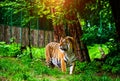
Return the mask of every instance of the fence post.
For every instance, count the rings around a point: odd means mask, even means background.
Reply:
[[[20,28],[20,43],[22,47],[22,10],[20,16],[21,17],[20,21],[21,19]]]
[[[38,30],[37,35],[37,45],[39,48],[39,18],[37,18],[37,32]]]
[[[28,45],[30,49],[30,58],[33,59],[31,47],[31,21],[30,19],[28,26],[28,35],[29,45]]]
[[[10,16],[10,40],[12,37],[12,11],[11,9]],[[14,41],[10,41],[10,43],[12,42]]]

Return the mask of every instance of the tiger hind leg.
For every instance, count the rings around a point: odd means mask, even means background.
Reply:
[[[52,62],[51,61],[50,53],[47,49],[49,48],[46,48],[46,57],[45,55],[46,60],[46,64],[49,68]]]
[[[61,68],[62,72],[66,72],[66,64],[64,60],[62,58],[61,63]]]

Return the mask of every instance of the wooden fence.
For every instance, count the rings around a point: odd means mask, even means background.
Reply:
[[[6,43],[10,43],[10,40],[13,39],[15,39],[13,40],[17,43],[21,43],[23,47],[24,46],[28,46],[29,42],[29,35],[28,28],[14,27],[7,26],[1,25],[0,25],[0,41],[5,41]],[[43,47],[48,43],[52,41],[53,41],[53,32],[52,31],[48,31],[31,29],[30,36],[31,41],[31,45],[37,47]]]

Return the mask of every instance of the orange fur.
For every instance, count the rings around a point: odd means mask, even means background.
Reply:
[[[66,37],[60,40],[60,43],[53,42],[49,43],[46,47],[46,62],[48,66],[54,66],[52,67],[56,66],[60,68],[61,68],[62,72],[66,72],[66,65],[70,65],[74,67],[74,60],[73,60],[75,57],[75,48],[74,41],[72,37]],[[70,74],[72,73],[71,71]]]

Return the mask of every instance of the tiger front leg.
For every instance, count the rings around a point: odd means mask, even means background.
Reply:
[[[72,74],[74,69],[74,65],[76,64],[72,63],[70,67],[70,71],[69,74]]]
[[[46,58],[46,64],[49,68],[51,66],[51,62],[49,58]]]
[[[61,63],[61,68],[62,72],[66,72],[66,63],[62,58]]]

